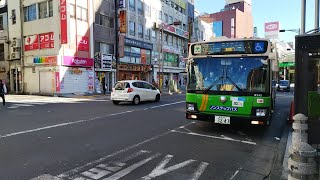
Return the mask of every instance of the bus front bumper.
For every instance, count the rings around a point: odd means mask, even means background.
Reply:
[[[186,119],[203,121],[216,123],[219,124],[244,124],[263,125],[269,125],[270,121],[270,116],[259,117],[253,116],[245,117],[237,116],[233,116],[214,114],[209,114],[190,112],[186,112]],[[230,120],[222,121],[216,120],[220,117],[227,117],[225,118]]]

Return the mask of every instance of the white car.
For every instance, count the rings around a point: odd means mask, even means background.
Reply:
[[[121,81],[117,82],[112,90],[111,97],[111,99],[115,105],[119,104],[119,102],[131,102],[134,104],[138,104],[142,101],[153,101],[157,102],[160,101],[161,92],[155,87],[149,83],[145,81],[135,80],[124,80],[126,81]]]

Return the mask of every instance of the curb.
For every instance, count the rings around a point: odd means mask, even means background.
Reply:
[[[44,174],[40,176],[32,179],[30,180],[63,180],[55,176],[52,176],[48,174]]]
[[[282,169],[283,167],[281,178],[283,180],[287,180],[288,178],[289,171],[288,166],[288,161],[290,157],[289,150],[289,149],[292,144],[292,130],[289,130],[289,131],[287,139],[287,143],[284,157],[283,162],[283,164]]]

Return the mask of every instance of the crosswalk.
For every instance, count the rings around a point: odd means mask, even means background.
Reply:
[[[30,107],[37,106],[52,104],[65,104],[72,103],[70,104],[79,103],[94,101],[109,101],[105,99],[98,99],[74,98],[54,97],[39,96],[19,95],[9,95],[7,96],[6,97],[6,106],[2,106],[2,104],[0,104],[0,109],[13,109]]]

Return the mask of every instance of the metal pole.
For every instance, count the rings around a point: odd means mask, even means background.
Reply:
[[[319,28],[319,2],[320,0],[315,0],[315,27],[313,28],[316,28],[314,29]]]
[[[116,33],[115,40],[115,53],[116,69],[116,73],[115,71],[116,77],[116,81],[119,81],[120,79],[120,74],[118,68],[119,70],[119,61],[118,46],[119,42],[118,44],[119,39],[118,22],[118,6],[117,2],[119,1],[114,1],[115,5],[114,8],[115,6],[115,35]]]
[[[20,42],[21,47],[20,54],[21,54],[20,61],[21,65],[20,63],[21,79],[21,93],[25,92],[24,91],[24,47],[23,49],[24,45],[24,28],[23,24],[24,14],[22,13],[23,11],[23,4],[22,6],[23,0],[20,0],[20,24],[21,36],[20,40],[21,44]],[[17,76],[16,78],[18,78]]]
[[[163,90],[164,76],[164,55],[163,51],[164,39],[164,29],[162,26],[162,38],[161,45],[162,43],[161,47],[161,51],[162,63],[162,68],[161,66],[162,70],[162,74],[161,72],[162,78],[162,88]]]
[[[301,3],[301,34],[304,34],[305,32],[306,22],[305,24],[306,16],[306,0],[302,0]]]

